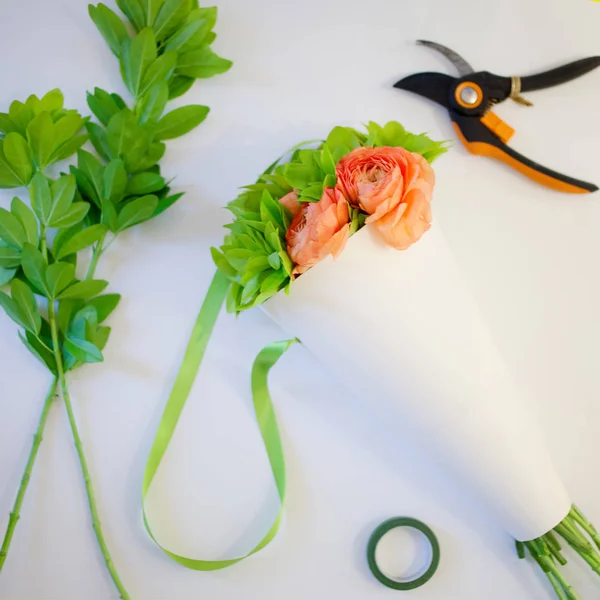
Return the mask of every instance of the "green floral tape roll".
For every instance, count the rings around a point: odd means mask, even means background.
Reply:
[[[410,590],[420,587],[429,581],[435,573],[439,565],[440,559],[440,548],[438,540],[431,528],[424,523],[416,519],[408,517],[398,517],[387,520],[377,527],[371,536],[368,543],[367,550],[367,557],[369,568],[378,581],[389,588],[397,590]],[[422,575],[415,579],[410,581],[397,581],[388,577],[382,572],[377,563],[375,555],[377,547],[382,538],[391,530],[400,527],[407,527],[415,529],[423,533],[430,543],[432,551],[432,555],[431,562],[427,570]]]

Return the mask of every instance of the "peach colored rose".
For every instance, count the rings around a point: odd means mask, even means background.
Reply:
[[[279,199],[279,203],[289,209],[293,218],[299,211],[302,203],[298,202],[298,197],[296,191],[291,191]]]
[[[337,256],[343,249],[350,235],[350,218],[348,205],[342,194],[333,188],[326,188],[321,199],[314,203],[303,203],[294,218],[286,235],[288,253],[295,266],[292,275],[298,275],[304,272],[330,254]]]
[[[362,147],[354,150],[341,159],[336,167],[337,188],[346,198],[351,205],[358,206],[368,214],[367,223],[373,223],[378,229],[386,243],[399,250],[404,250],[418,240],[429,229],[432,216],[430,204],[435,180],[433,170],[427,161],[419,154],[410,152],[400,147]]]

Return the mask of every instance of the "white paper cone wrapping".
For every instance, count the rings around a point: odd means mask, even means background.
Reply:
[[[291,335],[295,336],[345,384],[374,406],[382,398],[401,404],[402,412],[424,443],[461,477],[465,487],[478,494],[487,507],[494,511],[502,526],[517,540],[526,541],[543,535],[565,518],[572,503],[547,453],[536,426],[521,399],[505,363],[439,230],[435,226],[407,251],[400,252],[384,245],[368,225],[352,238],[338,259],[326,259],[293,282],[289,297],[282,292],[266,303],[263,308]]]

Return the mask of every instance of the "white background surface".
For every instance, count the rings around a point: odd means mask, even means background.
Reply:
[[[72,392],[110,548],[132,597],[145,600],[225,599],[387,598],[393,595],[369,575],[363,555],[368,536],[378,522],[393,515],[412,515],[429,523],[439,536],[443,553],[439,572],[428,585],[410,594],[414,599],[545,599],[553,596],[533,566],[516,560],[510,538],[449,479],[402,441],[402,423],[379,419],[375,404],[348,396],[302,347],[293,348],[270,378],[288,457],[289,487],[285,526],[272,547],[226,572],[196,573],[174,564],[151,544],[141,525],[139,500],[143,465],[182,353],[213,270],[207,248],[219,242],[228,215],[220,208],[282,151],[300,140],[322,136],[334,125],[399,119],[410,129],[452,139],[454,133],[442,108],[389,86],[400,77],[421,70],[453,71],[443,58],[413,44],[420,37],[444,43],[465,56],[475,67],[506,75],[527,74],[599,52],[600,6],[587,0],[478,2],[474,1],[312,0],[296,3],[273,0],[220,0],[216,50],[236,63],[230,73],[196,85],[183,101],[211,105],[210,118],[195,132],[170,144],[163,171],[188,195],[164,216],[121,237],[97,271],[125,298],[112,320],[113,334],[103,365],[85,368],[72,377]],[[597,483],[597,430],[600,419],[598,358],[600,287],[600,195],[567,196],[539,187],[495,161],[470,156],[457,144],[437,165],[435,213],[509,364],[546,431],[555,461],[574,498],[593,520],[600,523],[600,488]],[[231,557],[254,545],[276,512],[276,495],[251,409],[248,369],[259,348],[284,334],[258,310],[237,319],[222,315],[200,377],[151,496],[151,516],[160,539],[172,549],[199,558]],[[53,410],[10,555],[0,579],[0,600],[104,600],[117,598],[96,548],[76,458],[61,405]],[[84,1],[4,0],[0,9],[1,105],[59,86],[64,90],[68,105],[85,111],[85,91],[97,86],[124,93],[116,63],[88,17]],[[526,156],[578,178],[600,182],[598,163],[600,71],[561,87],[531,94],[535,109],[505,104],[495,111],[518,131],[513,145]],[[4,530],[49,378],[17,340],[15,326],[0,314],[0,530]],[[597,598],[600,583],[575,559],[566,570],[584,599]],[[12,194],[1,193],[0,202],[5,207]]]

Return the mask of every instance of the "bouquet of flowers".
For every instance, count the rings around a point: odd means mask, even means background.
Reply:
[[[365,132],[337,126],[317,148],[296,147],[286,163],[276,162],[228,206],[234,217],[222,247],[211,249],[218,271],[204,304],[186,356],[187,376],[180,373],[149,460],[144,491],[149,486],[165,449],[164,438],[171,435],[191,384],[188,372],[197,370],[222,300],[233,314],[259,305],[318,358],[350,389],[369,399],[375,411],[380,400],[397,403],[420,444],[445,462],[469,492],[476,495],[515,540],[520,558],[528,552],[542,569],[559,598],[578,598],[559,568],[566,563],[559,541],[560,537],[600,575],[600,536],[572,502],[549,457],[535,423],[524,406],[506,366],[439,229],[431,226],[434,174],[430,162],[445,151],[444,144],[408,132],[395,121],[383,126],[370,122]],[[284,487],[280,444],[266,385],[266,374],[290,342],[262,351],[253,367],[252,386],[257,415],[282,500]],[[206,563],[180,560],[193,568],[221,568],[238,560]],[[276,530],[277,522],[258,548],[268,542]]]

